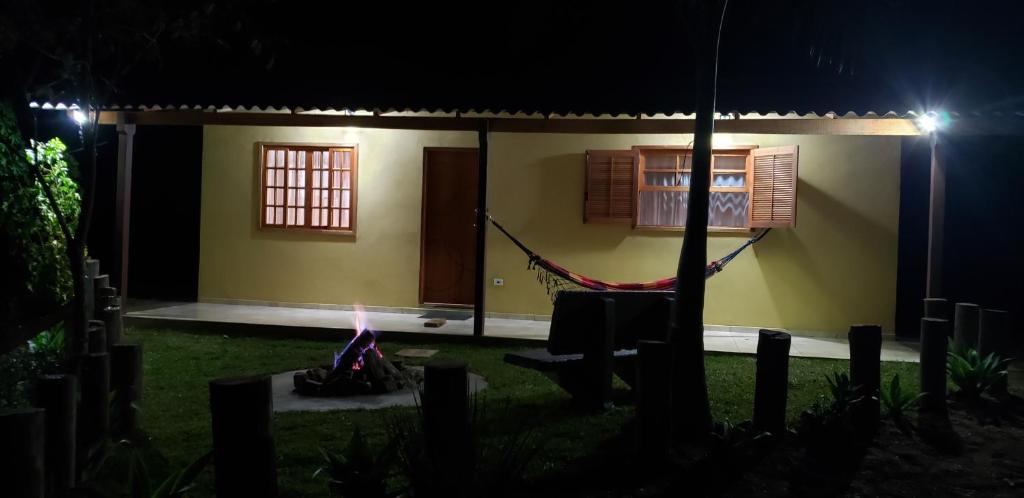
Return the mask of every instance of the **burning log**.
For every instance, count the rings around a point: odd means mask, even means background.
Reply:
[[[393,363],[385,359],[376,342],[376,335],[371,329],[362,329],[346,346],[340,353],[335,353],[333,364],[296,373],[293,379],[295,390],[298,394],[314,396],[345,396],[388,393],[417,384],[421,375],[411,370],[402,369],[401,363]]]

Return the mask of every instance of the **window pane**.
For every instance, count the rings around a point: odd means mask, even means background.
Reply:
[[[714,158],[714,169],[726,169],[741,170],[745,169],[746,161],[746,156],[720,156],[716,155]]]
[[[284,189],[282,188],[278,188],[276,189],[275,190],[275,205],[283,205],[284,203]]]
[[[676,168],[677,163],[675,154],[647,154],[645,157],[645,169],[672,169]]]
[[[268,169],[266,173],[266,183],[269,187],[274,185],[274,177],[275,177],[273,169]]]
[[[329,182],[328,171],[324,170],[320,172],[321,176],[321,186],[325,187],[329,186]]]
[[[339,227],[340,219],[340,211],[337,209],[333,209],[332,212],[331,226],[334,227]]]
[[[341,198],[339,190],[334,190],[332,191],[331,202],[331,207],[339,207]]]
[[[287,159],[287,163],[289,167],[294,167],[296,162],[296,151],[291,150],[293,151],[288,151]]]
[[[680,180],[679,174],[670,172],[664,173],[658,172],[654,173],[650,172],[644,172],[644,184],[648,186],[664,186],[668,187],[679,186]],[[688,174],[687,177],[687,185],[688,183]]]
[[[746,174],[740,173],[736,174],[714,174],[713,186],[718,187],[745,187]]]
[[[281,149],[280,149],[276,151],[276,166],[274,167],[283,167],[284,163],[284,158],[285,150]]]
[[[296,193],[295,189],[288,189],[288,196],[287,201],[288,205],[294,205],[296,202],[296,197],[295,193]]]
[[[350,170],[352,165],[352,152],[349,150],[347,150],[342,153],[342,169],[346,170]]]
[[[328,209],[322,208],[321,209],[321,226],[327,226],[328,224],[329,219],[328,214]]]
[[[300,206],[304,206],[305,198],[305,192],[303,191],[297,191],[296,198],[296,205],[302,207]]]
[[[638,224],[648,226],[662,226],[679,227],[684,226],[686,214],[686,203],[688,199],[688,192],[670,191],[644,192],[640,191],[638,197]]]
[[[304,226],[305,223],[304,218],[304,210],[300,209],[297,212],[297,220],[296,225],[300,226]]]
[[[320,190],[318,189],[313,189],[312,194],[312,206],[315,207],[319,207],[320,205]]]
[[[313,169],[320,169],[320,154],[315,152],[314,152],[312,156],[312,165]]]
[[[350,208],[350,201],[351,193],[348,189],[342,192],[341,203],[341,208]]]
[[[301,169],[304,169],[306,165],[306,151],[299,151],[298,154],[298,162],[297,167]]]
[[[305,187],[306,173],[304,170],[299,170],[297,173],[297,186],[300,187]]]
[[[333,154],[332,169],[337,170],[341,168],[342,161],[341,158],[341,152],[336,150]]]
[[[344,208],[341,212],[341,221],[340,225],[344,228],[351,228],[350,219],[350,210]]]
[[[273,205],[274,203],[274,189],[272,188],[267,188],[266,191],[266,196],[265,201],[266,205]]]
[[[266,162],[266,167],[271,168],[275,167],[276,161],[276,151],[272,150],[268,150]]]
[[[293,186],[296,184],[297,180],[296,170],[292,169],[288,169],[288,185]]]
[[[319,226],[319,221],[320,217],[319,216],[320,212],[318,209],[314,209],[313,211],[312,209],[312,226]]]
[[[266,210],[265,219],[265,223],[268,224],[273,224],[273,208],[267,206]]]
[[[747,227],[748,193],[726,192],[710,192],[709,226],[724,227]]]
[[[328,201],[329,203],[328,196],[328,190],[324,189],[325,190],[321,190],[321,194],[320,205],[324,207],[328,207],[329,206]]]
[[[293,208],[288,208],[287,211],[287,223],[290,227],[291,226],[295,224],[295,209]]]
[[[322,151],[322,160],[321,158],[322,169],[328,169],[330,165],[330,155],[328,151]]]
[[[284,169],[276,169],[275,172],[276,176],[275,185],[282,186],[284,185]]]
[[[342,179],[341,186],[346,189],[351,188],[350,182],[351,176],[351,172],[349,171],[346,171],[342,172]]]
[[[334,188],[338,188],[340,186],[341,182],[341,171],[334,171],[332,177],[333,175],[332,181],[332,185]]]
[[[276,208],[275,209],[275,222],[276,224],[280,224],[283,222],[284,218],[284,208],[282,207],[278,207]]]
[[[321,186],[320,183],[320,177],[319,173],[315,172],[314,173],[312,177],[313,181],[312,187],[314,188],[318,188]]]

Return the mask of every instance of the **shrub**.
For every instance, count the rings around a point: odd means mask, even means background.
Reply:
[[[54,212],[32,170],[31,164],[37,164],[71,230],[76,226],[80,205],[78,188],[71,174],[76,165],[67,153],[65,145],[55,138],[45,142],[26,145],[15,125],[11,110],[0,104],[0,235],[0,250],[10,258],[5,261],[6,275],[0,291],[9,308],[0,312],[11,316],[20,311],[38,312],[66,302],[72,293],[71,274],[66,255],[66,243]]]
[[[386,489],[386,482],[397,460],[398,439],[391,439],[378,454],[374,455],[361,431],[357,425],[347,448],[342,452],[331,452],[323,448],[319,449],[324,459],[323,465],[314,473],[314,477],[324,474],[337,484],[337,492],[342,496],[375,498],[387,496]]]
[[[826,453],[832,456],[850,455],[852,450],[861,443],[852,413],[866,398],[861,392],[860,386],[853,386],[846,372],[835,372],[827,377],[831,399],[821,396],[812,407],[801,413],[796,430],[798,437],[807,444],[813,453]]]
[[[882,404],[886,411],[887,416],[898,424],[902,424],[906,413],[915,407],[922,394],[904,390],[900,382],[900,376],[897,374],[893,376],[888,388],[884,388],[880,390]]]
[[[1012,359],[1002,359],[993,353],[983,357],[975,350],[971,348],[952,349],[947,354],[947,371],[951,380],[956,387],[956,394],[969,401],[977,401],[982,394],[1007,376],[1007,368]]]
[[[30,388],[33,381],[40,376],[59,372],[62,366],[63,356],[64,333],[62,326],[58,325],[52,329],[45,331],[32,340],[4,354],[0,354],[0,408],[10,408],[26,406],[30,403]]]

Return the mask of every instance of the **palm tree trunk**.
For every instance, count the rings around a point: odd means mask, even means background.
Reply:
[[[697,94],[693,159],[684,240],[677,269],[675,324],[672,333],[673,355],[673,397],[672,418],[676,425],[673,433],[681,440],[690,441],[705,437],[712,425],[704,365],[703,326],[710,178],[716,90],[718,38],[728,0],[703,1],[695,0],[693,12],[695,35]]]

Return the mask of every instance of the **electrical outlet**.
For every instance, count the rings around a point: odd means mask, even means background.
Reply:
[[[494,278],[493,281],[493,285],[496,286],[503,286],[504,284],[504,279],[502,278]]]

